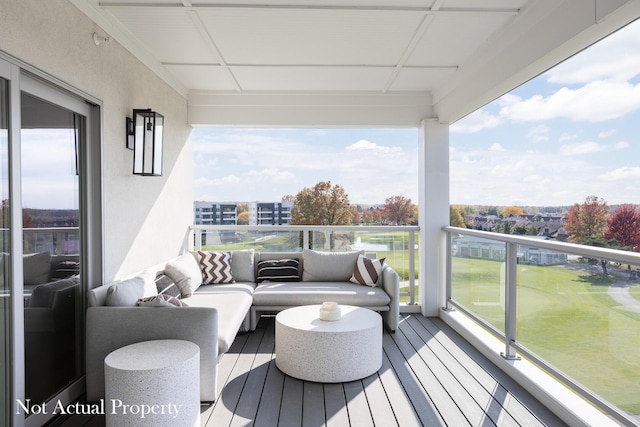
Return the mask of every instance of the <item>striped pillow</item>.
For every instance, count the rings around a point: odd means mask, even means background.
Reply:
[[[299,268],[299,260],[295,259],[283,259],[279,260],[266,260],[258,262],[257,267],[257,282],[259,283],[263,281],[295,282],[300,281]]]
[[[221,284],[236,283],[232,276],[231,263],[231,254],[228,252],[208,252],[198,251],[199,260],[203,275],[203,284]]]
[[[377,285],[378,279],[383,267],[384,262],[386,258],[378,259],[370,259],[366,258],[362,255],[359,255],[353,274],[349,282],[351,282],[374,287]]]

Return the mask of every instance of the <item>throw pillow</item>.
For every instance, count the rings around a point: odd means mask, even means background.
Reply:
[[[208,252],[198,251],[198,254],[202,271],[203,279],[203,284],[222,284],[235,283],[232,273],[231,266],[231,254],[228,252]]]
[[[248,249],[246,250],[235,250],[231,252],[231,266],[233,279],[237,282],[255,282],[254,261],[254,249]]]
[[[144,297],[145,285],[145,280],[141,277],[136,277],[131,279],[125,280],[111,285],[107,291],[106,300],[106,306],[136,306],[138,300]]]
[[[386,258],[378,259],[369,259],[361,255],[358,258],[353,274],[350,280],[351,282],[374,287],[377,285],[378,279],[383,268],[383,265]]]
[[[347,282],[352,275],[359,255],[363,255],[364,251],[350,252],[320,252],[312,250],[303,250],[303,273],[302,277],[303,281],[322,281]]]
[[[155,279],[155,283],[158,294],[162,294],[177,297],[181,296],[180,290],[171,278],[162,272],[158,273]]]
[[[266,260],[258,262],[257,283],[264,281],[295,282],[300,281],[299,268],[299,261],[296,259],[283,259],[279,260]]]
[[[178,258],[167,263],[164,270],[164,273],[171,278],[179,289],[183,299],[190,297],[203,282],[203,278],[201,269],[195,255],[189,252],[187,252]]]
[[[149,297],[138,300],[137,305],[147,307],[188,307],[188,305],[179,299],[175,297],[168,295],[162,294],[157,295]]]

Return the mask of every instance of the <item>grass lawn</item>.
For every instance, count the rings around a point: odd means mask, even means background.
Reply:
[[[630,414],[640,414],[640,314],[621,306],[607,294],[607,289],[614,279],[604,280],[600,276],[560,266],[538,266],[518,265],[518,297],[517,338],[519,342],[573,378]],[[501,330],[504,330],[504,311],[500,302],[504,300],[500,287],[502,263],[498,262],[458,258],[454,258],[453,270],[454,298]],[[640,297],[639,286],[632,286],[632,293],[636,298]]]

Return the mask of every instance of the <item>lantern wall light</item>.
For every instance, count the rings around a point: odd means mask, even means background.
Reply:
[[[126,118],[126,146],[134,151],[133,168],[133,174],[145,176],[162,176],[163,138],[164,116],[150,109],[133,109],[133,118]]]

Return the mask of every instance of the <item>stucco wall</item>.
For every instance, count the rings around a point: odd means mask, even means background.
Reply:
[[[92,39],[92,33],[107,34],[67,0],[0,0],[0,50],[100,100],[102,105],[102,123],[104,258],[104,274],[107,281],[126,275],[176,255],[183,249],[188,225],[192,222],[192,161],[189,137],[191,128],[187,125],[187,101],[115,41],[96,46]],[[132,175],[133,151],[125,148],[125,117],[130,116],[133,108],[151,108],[165,115],[164,173],[162,177],[141,177]]]

